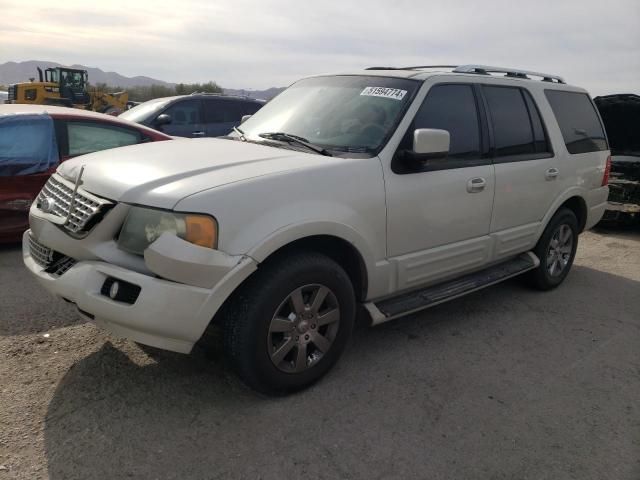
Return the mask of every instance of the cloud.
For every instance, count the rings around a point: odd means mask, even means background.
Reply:
[[[181,1],[98,1],[90,3],[73,0],[52,4],[43,0],[32,0],[28,9],[19,0],[4,0],[0,29],[4,33],[0,49],[0,61],[38,59],[90,65],[128,75],[147,75],[167,80],[188,82],[214,80],[225,86],[241,88],[263,88],[288,84],[300,77],[316,73],[351,70],[373,65],[404,65],[438,63],[483,63],[545,71],[558,74],[596,94],[640,91],[640,31],[636,28],[640,13],[640,3],[636,0],[613,0],[606,2],[540,0],[536,2],[496,1],[395,1],[369,0],[365,3],[328,0],[313,3],[288,0],[237,0],[233,2]]]

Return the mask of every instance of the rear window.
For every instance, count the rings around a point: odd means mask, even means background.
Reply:
[[[53,121],[48,115],[16,115],[14,116],[0,116],[0,176],[27,175],[46,171],[58,164],[59,157]]]
[[[558,123],[568,151],[572,154],[576,154],[607,150],[608,147],[604,131],[593,105],[588,95],[583,93],[554,90],[546,90],[545,94],[551,106]]]

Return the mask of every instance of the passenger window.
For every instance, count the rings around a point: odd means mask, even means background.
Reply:
[[[244,102],[243,105],[243,115],[252,115],[258,111],[263,105],[261,103],[255,102]]]
[[[176,102],[170,106],[162,113],[170,115],[172,120],[171,123],[172,126],[183,125],[195,125],[200,123],[200,111],[199,113],[200,104],[198,100],[185,100]]]
[[[411,148],[412,134],[415,129],[426,128],[447,130],[450,135],[450,148],[448,158],[479,158],[481,154],[480,128],[474,92],[470,85],[437,85],[432,87],[416,115],[412,127],[410,128],[408,142],[405,147]]]
[[[225,101],[217,99],[206,99],[204,102],[204,123],[210,124],[213,123],[221,123],[225,122],[224,111],[224,105]]]
[[[109,125],[106,125],[95,122],[67,122],[68,142],[68,155],[73,156],[80,155],[97,151],[124,146],[140,143],[142,139],[142,135],[136,130]]]
[[[557,90],[545,90],[545,94],[550,104],[558,123],[569,154],[575,154],[607,150],[608,147],[604,131],[593,105],[587,94],[582,93]]]
[[[205,123],[239,123],[244,114],[244,102],[228,99],[205,99]]]
[[[487,101],[493,127],[495,151],[496,157],[530,154],[535,153],[534,139],[532,126],[525,100],[521,89],[512,87],[503,87],[483,86],[484,95]]]

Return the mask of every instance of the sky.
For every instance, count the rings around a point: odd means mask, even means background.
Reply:
[[[302,77],[320,73],[351,71],[369,66],[397,66],[435,64],[482,64],[534,70],[560,75],[596,95],[612,93],[640,93],[640,0],[535,0],[450,0],[444,1],[410,0],[351,2],[344,0],[297,1],[289,0],[180,1],[148,0],[68,0],[53,2],[49,0],[0,0],[0,61],[44,60],[91,66],[129,76],[144,75],[172,82],[203,82],[212,80],[227,88],[262,89],[274,86],[285,86]]]

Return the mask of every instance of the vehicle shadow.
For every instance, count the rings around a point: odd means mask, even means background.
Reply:
[[[27,272],[22,260],[21,245],[17,244],[0,245],[0,287],[2,291],[2,301],[0,305],[0,336],[23,335],[38,333],[77,324],[84,323],[73,307],[48,292]]]
[[[636,342],[640,335],[639,282],[576,265],[568,282],[552,292],[533,292],[514,280],[401,320],[370,329],[359,328],[343,360],[323,381],[306,391],[284,398],[267,398],[251,392],[238,381],[218,355],[212,358],[199,350],[188,356],[146,349],[151,355],[143,363],[108,343],[73,365],[60,381],[47,408],[44,429],[45,449],[49,479],[176,478],[376,478],[485,478],[496,476],[528,478],[542,471],[555,478],[569,474],[597,479],[590,467],[605,475],[612,465],[623,465],[631,445],[631,422],[622,415],[638,391],[638,384],[627,385],[614,400],[607,392],[619,390],[609,377],[601,378],[600,363],[620,369],[640,368],[638,355],[630,358],[624,347],[601,363],[597,355],[604,340]],[[561,376],[569,364],[573,370],[585,364],[586,377]],[[591,452],[576,465],[570,457],[573,451]],[[590,402],[599,405],[585,417]],[[581,434],[589,420],[589,436]],[[585,363],[595,359],[599,362],[594,368]],[[627,340],[619,340],[620,332],[626,332]]]

